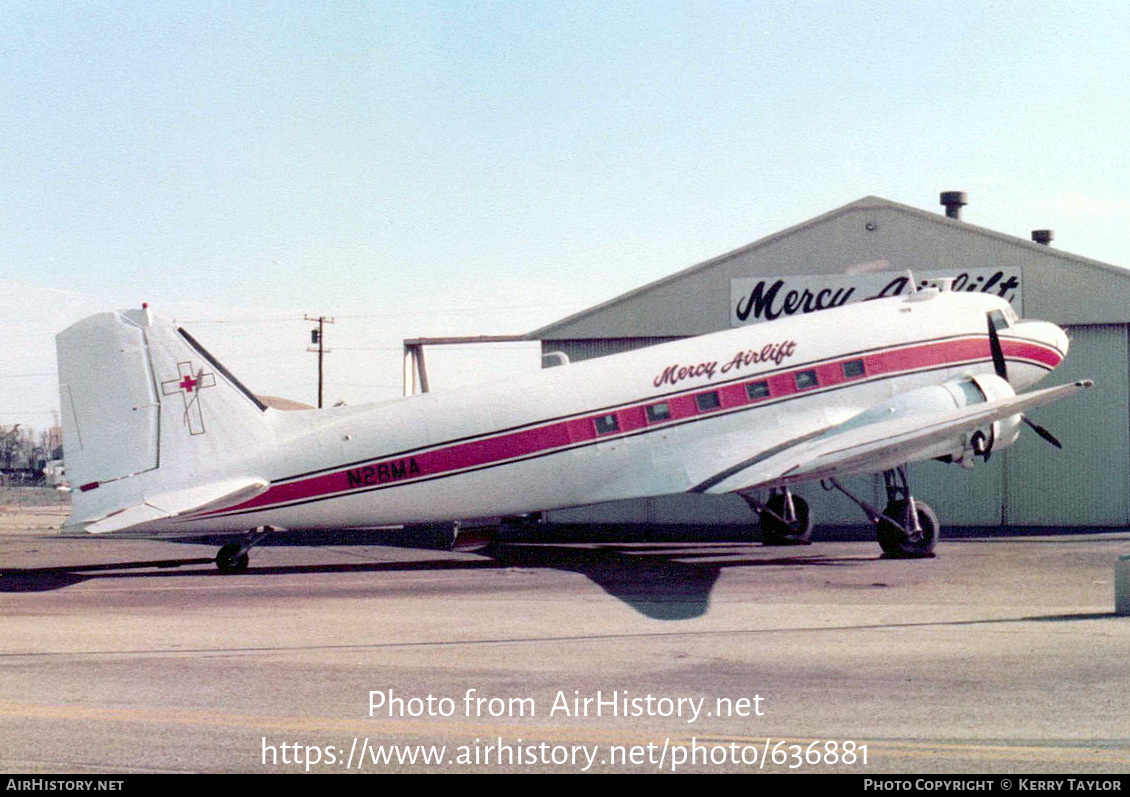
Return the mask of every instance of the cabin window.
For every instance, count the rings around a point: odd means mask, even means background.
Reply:
[[[818,386],[818,378],[815,370],[808,370],[795,373],[795,381],[796,387],[800,390],[809,389]]]
[[[719,394],[715,391],[707,393],[699,394],[695,397],[697,406],[700,412],[706,412],[718,408],[720,404]]]
[[[752,400],[756,400],[770,396],[769,386],[767,381],[761,381],[746,384],[746,391],[748,399]]]
[[[597,434],[602,435],[610,434],[619,431],[618,417],[614,414],[609,414],[595,418],[594,423]]]
[[[671,415],[668,403],[657,403],[646,407],[646,415],[648,423],[658,423],[670,419]]]
[[[843,376],[848,379],[857,378],[865,375],[865,367],[862,359],[848,361],[842,364]]]

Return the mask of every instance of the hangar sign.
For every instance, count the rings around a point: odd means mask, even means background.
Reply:
[[[731,282],[730,325],[734,327],[841,306],[847,304],[907,293],[907,273],[886,272],[851,275],[817,275],[733,278]],[[1018,267],[994,268],[990,267],[961,270],[943,270],[914,273],[920,287],[934,286],[939,278],[954,278],[952,289],[956,291],[990,293],[1007,299],[1022,317],[1022,269]]]

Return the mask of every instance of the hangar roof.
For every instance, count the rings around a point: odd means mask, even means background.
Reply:
[[[861,270],[897,273],[953,269],[1011,268],[1023,272],[1023,315],[1064,324],[1130,323],[1130,270],[1064,252],[1054,248],[874,196],[869,196],[631,291],[527,334],[530,340],[545,340],[696,335],[730,327],[731,280],[756,277],[853,274]]]

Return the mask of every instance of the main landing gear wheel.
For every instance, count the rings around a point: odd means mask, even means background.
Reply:
[[[872,522],[876,524],[878,541],[885,556],[891,558],[929,558],[934,556],[934,548],[939,535],[940,525],[936,515],[928,505],[913,498],[909,486],[906,465],[882,472],[888,503],[883,513],[855,496],[841,485],[836,479],[830,477],[822,483],[826,489],[836,489],[862,508]]]
[[[765,505],[765,511],[760,513],[760,524],[764,546],[804,545],[811,544],[810,538],[812,526],[812,521],[809,506],[803,498],[785,493],[777,493],[769,497]],[[789,497],[792,503],[792,512],[788,508]]]
[[[241,553],[243,546],[237,543],[229,543],[221,547],[215,559],[217,567],[222,574],[237,574],[246,570],[249,562],[249,554],[245,551]]]
[[[242,543],[228,543],[220,548],[215,559],[217,567],[222,574],[236,574],[244,572],[248,568],[250,550],[261,542],[273,529],[269,526],[262,526],[248,531]]]
[[[877,526],[878,541],[885,555],[892,558],[928,558],[934,556],[934,547],[938,537],[939,523],[934,511],[926,504],[920,501],[914,501],[917,517],[918,530],[913,528],[914,524],[908,513],[908,501],[900,499],[888,504],[884,513],[885,517],[879,519]]]

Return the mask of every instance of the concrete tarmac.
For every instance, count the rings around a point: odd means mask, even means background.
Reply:
[[[484,554],[382,547],[372,535],[270,545],[253,550],[251,569],[241,576],[221,576],[210,562],[216,546],[170,542],[58,538],[44,529],[0,532],[0,768],[7,772],[76,773],[174,772],[601,771],[940,773],[1130,773],[1130,618],[1113,615],[1113,574],[1118,555],[1130,552],[1130,533],[944,539],[934,560],[883,560],[874,541],[818,542],[810,547],[768,548],[755,543],[655,541],[579,543],[561,539],[505,543]]]

